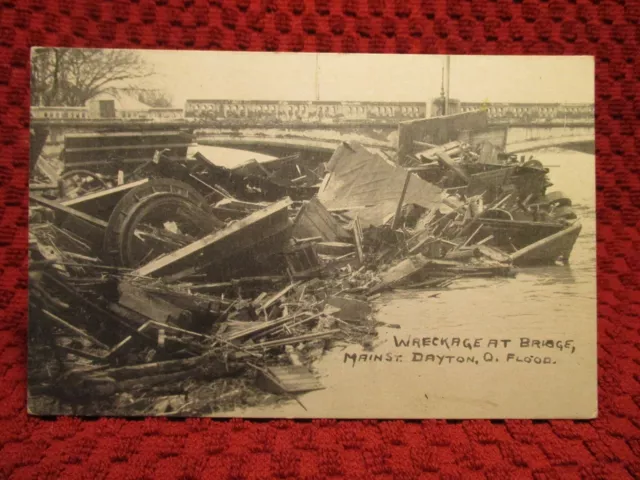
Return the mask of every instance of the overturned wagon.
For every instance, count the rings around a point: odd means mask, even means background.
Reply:
[[[141,268],[140,275],[166,274],[205,269],[215,277],[223,277],[239,267],[255,272],[273,265],[272,258],[282,251],[291,233],[292,224],[289,218],[290,199],[285,199],[255,211],[244,218],[226,224],[214,215],[207,201],[196,189],[176,179],[154,179],[134,182],[125,189],[117,187],[101,193],[61,202],[47,199],[34,193],[30,195],[31,201],[54,211],[58,225],[87,242],[94,255],[110,265],[127,268]],[[252,261],[239,261],[249,255]]]

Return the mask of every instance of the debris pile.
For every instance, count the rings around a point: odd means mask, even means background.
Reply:
[[[372,302],[382,291],[400,288],[444,288],[461,278],[513,275],[515,264],[566,262],[581,228],[567,197],[558,192],[548,194],[547,170],[535,161],[524,162],[508,158],[497,163],[485,145],[476,152],[457,142],[421,152],[407,169],[355,143],[341,144],[327,163],[303,166],[294,155],[266,165],[254,161],[232,169],[220,167],[199,153],[191,160],[177,160],[160,150],[131,171],[67,175],[63,188],[35,188],[30,192],[30,410],[78,414],[202,415],[295,399],[305,408],[297,394],[323,388],[314,371],[314,363],[336,344],[359,343],[370,349],[382,323],[375,320]]]

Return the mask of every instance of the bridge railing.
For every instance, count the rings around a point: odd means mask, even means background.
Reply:
[[[161,121],[161,120],[178,119],[184,118],[184,113],[183,109],[179,108],[153,108],[147,111],[150,119]]]
[[[69,120],[76,120],[89,119],[90,117],[89,110],[84,107],[31,107],[31,117],[39,119],[62,120],[68,119]]]
[[[36,107],[31,107],[31,118],[40,120],[61,122],[68,121],[84,121],[91,122],[109,120],[109,118],[101,117],[94,114],[86,107]],[[115,120],[149,120],[158,121],[175,120],[184,118],[184,114],[183,109],[177,108],[153,108],[149,109],[125,110],[115,110]]]
[[[302,126],[316,124],[349,124],[353,123],[389,125],[438,115],[438,98],[431,103],[428,116],[426,103],[410,102],[298,102],[211,100],[187,100],[184,108],[155,108],[135,110],[118,110],[114,111],[116,120],[147,120],[157,122],[183,120],[190,121],[197,120],[223,123],[230,126],[239,125],[253,125],[257,127],[281,124]],[[594,124],[594,104],[521,104],[466,102],[454,101],[451,113],[463,113],[480,110],[486,111],[490,124],[504,125],[571,124]],[[91,122],[109,120],[99,116],[99,113],[84,107],[32,107],[31,116],[35,119],[58,122],[70,121]]]
[[[141,109],[139,110],[116,110],[116,119],[132,120],[145,119],[150,118],[149,111]]]
[[[220,121],[231,121],[243,119],[247,122],[297,122],[301,124],[375,121],[388,122],[392,120],[401,121],[426,117],[426,104],[419,102],[362,102],[322,101],[318,102],[308,101],[210,100],[198,100],[188,99],[185,105],[185,118],[196,118]]]
[[[591,104],[523,104],[497,103],[463,102],[459,107],[461,112],[480,110],[486,111],[490,122],[494,124],[541,124],[549,123],[558,124],[581,123],[594,123],[595,106]]]

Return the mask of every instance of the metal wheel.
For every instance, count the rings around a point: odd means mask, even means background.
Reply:
[[[175,180],[160,179],[153,180],[130,191],[118,203],[111,214],[105,234],[103,246],[103,258],[109,263],[121,266],[134,268],[153,259],[160,255],[173,251],[225,225],[215,217],[204,197],[187,184]]]
[[[174,194],[156,194],[147,197],[132,209],[123,224],[123,229],[119,238],[121,260],[123,264],[133,268],[140,266],[161,255],[169,253],[191,243],[213,231],[216,227],[216,223],[211,220],[211,216],[186,199]]]

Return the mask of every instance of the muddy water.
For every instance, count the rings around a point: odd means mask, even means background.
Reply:
[[[569,266],[520,269],[515,278],[461,280],[441,291],[395,291],[376,300],[377,319],[400,328],[379,327],[379,336],[372,351],[365,352],[360,346],[337,346],[315,365],[326,388],[300,396],[307,412],[296,401],[276,407],[229,412],[225,414],[258,417],[426,418],[573,417],[587,415],[594,411],[596,392],[596,308],[595,175],[594,156],[577,152],[552,149],[532,153],[550,168],[551,191],[560,190],[573,199],[575,209],[582,219],[583,229],[574,248]],[[484,364],[482,356],[486,349],[458,350],[463,357],[475,356],[479,363],[443,364],[416,361],[414,354],[447,353],[445,349],[396,347],[396,341],[409,337],[442,336],[483,339],[479,342],[485,347],[488,338],[512,339],[510,346],[518,345],[521,337],[572,341],[576,351],[536,351],[505,348],[490,352],[504,362]],[[519,355],[532,353],[553,359],[553,364],[537,365],[504,361],[508,351]],[[353,357],[364,353],[391,356],[392,361],[352,361]]]

